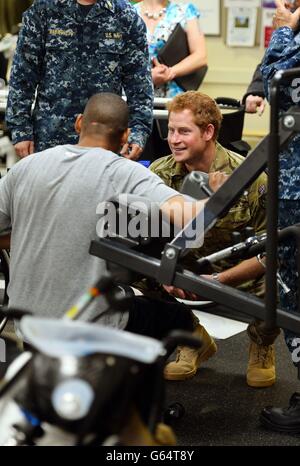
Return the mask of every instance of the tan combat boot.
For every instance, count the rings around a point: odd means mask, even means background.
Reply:
[[[247,371],[247,384],[252,387],[267,387],[273,385],[275,382],[276,377],[275,374],[275,357],[274,346],[273,344],[268,346],[261,345],[251,342],[249,352],[249,359]]]
[[[183,346],[178,347],[176,361],[168,363],[165,367],[164,374],[165,379],[170,380],[184,380],[193,377],[196,373],[201,363],[205,361],[215,354],[217,347],[213,339],[207,332],[204,327],[199,324],[198,325],[193,333],[193,335],[200,337],[203,345],[198,349],[194,349]]]

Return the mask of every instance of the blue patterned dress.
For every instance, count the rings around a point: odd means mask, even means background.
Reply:
[[[168,2],[165,15],[158,23],[152,35],[148,29],[147,35],[150,59],[157,58],[158,52],[164,45],[167,41],[172,32],[179,22],[183,28],[186,29],[187,21],[200,17],[200,11],[192,4],[181,4]],[[181,87],[177,85],[175,81],[172,81],[161,86],[155,88],[155,96],[160,97],[167,97],[172,98],[176,95],[184,91]],[[134,4],[135,7],[140,15],[142,14],[141,4]]]

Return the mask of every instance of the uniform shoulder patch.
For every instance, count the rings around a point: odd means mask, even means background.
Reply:
[[[266,186],[265,184],[261,184],[258,188],[258,191],[260,195],[264,195],[262,194],[266,193]]]

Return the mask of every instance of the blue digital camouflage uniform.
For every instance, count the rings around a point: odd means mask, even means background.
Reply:
[[[280,152],[279,195],[279,229],[296,223],[300,223],[300,133]],[[276,71],[300,66],[300,34],[293,32],[291,28],[287,27],[281,27],[274,32],[268,49],[267,50],[261,68],[264,81],[266,96],[269,96],[269,85]],[[293,292],[286,296],[280,289],[280,303],[283,309],[292,312],[298,312],[298,292],[297,288],[298,276],[296,261],[296,252],[295,245],[290,242],[282,244],[279,249],[280,272],[284,281]],[[299,101],[299,82],[297,90],[296,81],[293,85],[287,86],[282,85],[280,89],[280,110],[284,111]],[[285,337],[287,345],[291,353],[295,350],[295,346],[292,345],[293,339],[298,336],[289,331],[285,331]]]
[[[145,24],[127,0],[97,0],[87,15],[84,15],[76,0],[35,0],[34,4],[23,14],[23,25],[20,32],[12,69],[6,119],[14,144],[24,140],[35,140],[35,150],[39,151],[55,145],[78,142],[74,127],[76,115],[82,112],[89,97],[98,92],[110,92],[121,94],[123,88],[127,97],[130,113],[131,142],[143,146],[147,137],[151,133],[153,100],[153,89],[150,69]],[[36,90],[36,99],[32,115],[31,110]]]

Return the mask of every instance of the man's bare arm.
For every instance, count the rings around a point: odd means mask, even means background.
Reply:
[[[180,227],[185,225],[197,215],[203,208],[207,200],[195,201],[196,202],[187,201],[182,195],[178,195],[171,198],[167,201],[161,206],[161,210],[166,217],[170,219],[170,221]],[[216,192],[227,180],[229,176],[222,172],[210,172],[209,175],[209,185],[213,192]]]
[[[192,202],[187,201],[182,195],[178,195],[171,198],[164,203],[160,207],[162,212],[166,218],[170,219],[171,223],[175,223],[177,227],[182,227],[195,217],[199,211],[203,209],[206,201],[204,200]]]
[[[239,264],[218,274],[218,280],[219,282],[233,287],[238,286],[245,282],[261,277],[265,272],[265,268],[258,261],[256,257],[251,258],[243,261]],[[173,286],[169,286],[163,285],[165,290],[170,294],[178,298],[190,300],[198,300],[203,298],[194,293],[188,292],[184,290],[177,288]],[[214,275],[201,275],[202,278],[214,279]]]
[[[265,273],[265,269],[262,264],[258,261],[256,257],[252,257],[254,258],[247,259],[235,266],[223,271],[218,274],[218,281],[227,285],[235,287],[240,285],[245,282],[261,277]],[[203,275],[203,277],[210,278],[212,275]]]

